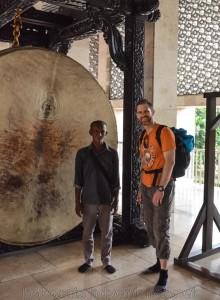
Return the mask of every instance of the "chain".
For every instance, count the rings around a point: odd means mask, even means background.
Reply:
[[[22,28],[22,21],[21,14],[22,10],[19,8],[17,8],[16,11],[15,16],[13,22],[13,42],[12,47],[19,47],[19,40],[21,32],[20,32]]]

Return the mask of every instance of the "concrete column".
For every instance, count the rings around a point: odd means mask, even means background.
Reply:
[[[110,81],[110,59],[109,48],[103,37],[103,34],[100,34],[99,37],[99,45],[98,64],[98,81],[101,86],[108,95],[109,97]]]
[[[154,106],[156,111],[155,120],[163,124],[166,124],[170,126],[176,125],[177,88],[177,61],[178,39],[178,0],[167,0],[165,1],[160,1],[161,19],[153,25],[147,25],[145,38],[146,42],[145,47],[145,97],[149,98],[150,101],[153,97]]]
[[[10,44],[5,42],[0,42],[0,51],[5,49],[10,48]]]
[[[145,41],[144,62],[144,97],[150,101],[153,102],[154,92],[153,87],[154,89],[154,42],[155,24],[153,23],[147,23],[146,21],[145,28]]]

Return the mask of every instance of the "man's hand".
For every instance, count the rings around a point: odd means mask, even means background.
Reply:
[[[158,206],[162,205],[162,203],[164,195],[164,191],[162,191],[156,190],[153,196],[152,201],[153,205],[157,207],[160,207]]]
[[[140,205],[143,201],[142,194],[140,190],[139,190],[137,195],[136,202],[136,203],[139,207]]]
[[[83,204],[81,203],[76,203],[75,207],[75,211],[77,215],[77,216],[82,217],[83,213]]]
[[[115,215],[117,213],[118,209],[118,199],[117,198],[113,198],[113,200],[111,204],[111,209],[112,215]]]

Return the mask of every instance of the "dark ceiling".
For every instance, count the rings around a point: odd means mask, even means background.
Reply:
[[[99,31],[103,30],[104,23],[109,25],[114,26],[123,21],[125,16],[131,14],[137,14],[145,17],[150,18],[153,13],[158,10],[159,0],[46,0],[42,1],[36,0],[0,0],[0,41],[8,42],[13,40],[13,22],[16,8],[21,8],[22,27],[20,39],[20,45],[27,45],[42,46],[50,48],[60,43],[84,38]]]

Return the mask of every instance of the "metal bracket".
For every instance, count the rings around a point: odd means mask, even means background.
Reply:
[[[119,31],[116,27],[116,26],[111,23],[107,18],[101,20],[102,24],[102,26],[103,36],[107,44],[108,44],[111,57],[118,67],[123,71],[127,68],[127,64],[124,50],[123,49],[123,42],[122,37]]]

